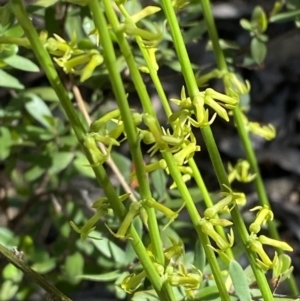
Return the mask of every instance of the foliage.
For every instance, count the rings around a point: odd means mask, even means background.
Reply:
[[[84,285],[84,280],[104,282],[106,289],[120,299],[145,300],[253,300],[275,300],[277,286],[288,278],[292,294],[298,293],[293,281],[291,259],[284,251],[292,251],[291,247],[279,238],[249,137],[250,132],[271,141],[277,133],[272,125],[262,125],[246,118],[246,108],[239,100],[250,92],[250,85],[226,63],[235,55],[226,47],[226,52],[218,39],[209,1],[157,1],[151,6],[143,6],[142,2],[102,0],[100,7],[97,0],[59,2],[42,0],[25,8],[20,0],[13,0],[0,8],[0,84],[4,89],[4,101],[0,110],[0,158],[8,182],[2,202],[8,226],[0,228],[1,253],[12,263],[6,263],[1,275],[0,300],[28,300],[38,289],[34,282],[27,282],[25,275],[31,276],[49,292],[47,299],[56,298],[60,290],[68,294]],[[299,23],[299,9],[295,1],[287,1],[286,7],[279,0],[269,15],[259,6],[254,9],[250,21],[243,19],[239,23],[251,36],[249,51],[244,63],[262,65],[267,53],[267,31],[269,22],[278,22],[292,19]],[[245,149],[246,157],[233,164],[226,171],[221,160],[210,127],[216,118],[234,121]],[[185,44],[200,39],[208,31],[218,67],[206,73],[201,68],[190,63]],[[219,194],[209,194],[193,157],[202,149],[196,138],[199,130],[210,154],[220,189]],[[247,203],[244,192],[235,192],[230,186],[233,181],[257,183],[260,204],[251,210],[256,212],[250,225],[245,225],[239,208]],[[184,76],[185,83],[176,98],[167,99],[158,71],[163,65]],[[168,121],[168,127],[159,123],[145,84],[152,81]],[[223,81],[225,94],[208,87],[201,88],[216,78]],[[135,109],[129,105],[129,99],[136,90],[142,109]],[[101,186],[95,198],[86,194],[86,185]],[[31,87],[22,77],[24,71],[39,80]],[[43,244],[44,231],[55,232],[53,240]],[[248,256],[248,267],[242,267],[238,261],[242,253]],[[179,218],[183,210],[188,211],[192,224]],[[55,285],[45,285],[36,274],[42,274]],[[37,30],[31,25],[43,18],[42,29]],[[265,252],[265,245],[274,247],[274,255]],[[268,236],[260,233],[266,223],[270,231]],[[272,269],[271,287],[265,274]],[[128,148],[128,155],[121,154],[124,146]],[[111,177],[118,179],[118,184],[112,185]],[[185,235],[186,230],[195,232],[194,236]],[[239,234],[241,245],[235,241]],[[171,109],[170,101],[177,107]],[[200,13],[205,17],[199,21]]]

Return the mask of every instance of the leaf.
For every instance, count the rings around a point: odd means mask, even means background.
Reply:
[[[240,22],[241,27],[245,29],[246,30],[251,31],[252,29],[252,24],[246,19],[241,19]]]
[[[40,6],[45,8],[53,5],[59,1],[60,0],[40,0],[35,3],[36,6]]]
[[[10,153],[10,149],[12,142],[11,135],[9,129],[6,127],[1,127],[0,130],[0,161],[2,161],[6,159],[9,155]]]
[[[47,128],[51,128],[51,123],[49,123],[49,120],[45,117],[52,117],[52,114],[50,110],[43,100],[38,96],[34,94],[29,93],[25,93],[24,96],[26,99],[25,107],[27,111],[32,117],[43,125]]]
[[[108,258],[110,258],[112,257],[111,252],[109,246],[109,240],[106,238],[101,239],[103,240],[94,240],[92,239],[91,241],[94,245],[102,254]]]
[[[74,154],[70,152],[55,152],[57,153],[50,154],[52,161],[51,167],[50,167],[48,171],[51,175],[53,174],[57,174],[61,171],[65,169],[71,162],[74,156]]]
[[[32,167],[27,170],[24,174],[24,179],[29,182],[31,182],[37,179],[45,173],[45,169],[42,167],[37,165],[33,165]]]
[[[0,243],[6,246],[11,246],[18,245],[19,243],[19,237],[16,236],[12,231],[5,227],[0,227]]]
[[[204,268],[206,264],[206,255],[203,247],[199,239],[197,239],[195,246],[194,261],[193,265],[201,271],[203,271]]]
[[[71,135],[64,136],[60,136],[59,138],[59,142],[62,147],[66,145],[69,146],[76,146],[78,145],[78,141],[76,137],[76,136],[71,134]]]
[[[91,280],[91,281],[106,282],[111,281],[116,279],[120,276],[120,272],[119,270],[115,270],[115,271],[110,272],[98,275],[90,275],[86,274],[77,276],[77,278]]]
[[[232,280],[235,291],[236,294],[241,301],[250,301],[252,300],[251,295],[248,284],[247,279],[242,268],[238,262],[234,260],[231,260],[229,266],[229,273]]]
[[[268,22],[267,17],[265,12],[261,6],[256,6],[254,9],[252,16],[252,20],[251,21],[256,24],[259,31],[261,33],[265,32],[267,28],[268,24]]]
[[[20,26],[22,25],[17,24],[11,27],[5,32],[5,36],[10,36],[15,38],[18,37],[22,37],[24,33],[24,31],[22,27]]]
[[[15,55],[9,57],[4,59],[3,61],[8,65],[17,69],[30,72],[37,72],[39,71],[39,67],[34,63],[33,62],[26,58],[15,54]]]
[[[131,300],[134,301],[158,301],[159,299],[155,291],[153,290],[150,290],[146,291],[138,291],[134,293],[134,295]]]
[[[127,264],[126,263],[126,254],[121,248],[111,241],[110,240],[108,244],[113,258],[115,262],[120,263],[123,265]]]
[[[82,256],[79,252],[75,252],[74,254],[68,256],[66,259],[64,267],[65,269],[65,275],[70,283],[75,284],[79,283],[81,280],[78,276],[82,275],[84,264],[84,260]]]
[[[129,264],[133,262],[136,257],[136,254],[132,244],[131,241],[128,240],[125,251],[126,255],[126,260],[127,264]],[[135,229],[140,237],[142,238],[143,234],[143,225],[141,219],[137,218],[136,217],[133,221],[133,226],[134,224]]]
[[[207,287],[200,289],[200,291],[196,294],[194,299],[192,300],[195,301],[201,301],[212,300],[217,299],[220,295],[219,290],[217,286],[211,286]]]
[[[279,296],[281,297],[274,297],[274,301],[299,301],[300,299],[300,298],[296,298],[290,297],[287,296],[286,298],[283,296]]]
[[[30,88],[26,90],[29,93],[35,94],[42,98],[44,100],[55,102],[59,102],[59,99],[57,95],[53,89],[53,88],[46,86],[43,87],[39,86],[40,87]]]
[[[15,89],[24,89],[24,86],[14,77],[4,71],[0,69],[0,78],[1,78],[0,82],[0,86],[3,87]]]
[[[0,9],[0,36],[4,35],[6,33],[7,29],[14,21],[14,17],[12,14],[11,8],[8,2],[7,1],[5,5],[1,4]]]
[[[54,133],[53,133],[46,129],[39,126],[29,125],[23,126],[25,125],[21,125],[13,128],[14,130],[14,134],[18,133],[18,137],[13,139],[18,141],[17,144],[19,145],[27,139],[26,143],[30,142],[33,144],[42,142],[40,141],[42,140],[46,140],[44,141],[50,140],[54,138]]]
[[[266,56],[267,52],[267,48],[265,44],[266,43],[261,42],[258,38],[254,37],[251,42],[251,54],[255,62],[260,65],[264,60]]]
[[[14,297],[17,292],[18,292],[19,286],[18,284],[14,284],[11,280],[5,280],[0,287],[0,300],[9,300]]]
[[[119,169],[125,179],[125,180],[129,181],[130,173],[131,161],[125,156],[119,153],[113,151],[111,154],[111,157]]]
[[[10,263],[3,268],[2,275],[5,280],[11,280],[15,283],[17,283],[21,281],[23,277],[24,274],[18,269],[13,265]]]
[[[39,262],[35,262],[31,267],[33,270],[40,274],[45,274],[53,270],[56,266],[56,259],[54,258],[50,258],[50,257],[46,260],[44,260]]]
[[[156,169],[158,170],[153,171],[150,175],[151,182],[154,187],[154,188],[158,195],[157,200],[159,201],[163,199],[165,195],[166,191],[167,179],[164,171],[160,169]]]
[[[0,48],[0,60],[3,60],[10,57],[14,55],[18,52],[18,46],[13,44],[6,44]]]
[[[79,152],[76,152],[75,158],[73,162],[75,169],[81,174],[90,178],[95,178],[95,175],[93,170],[89,162],[83,153]]]
[[[294,10],[287,12],[281,13],[271,16],[270,21],[271,22],[288,22],[294,20],[298,17],[300,16],[300,9],[296,9],[298,10]]]

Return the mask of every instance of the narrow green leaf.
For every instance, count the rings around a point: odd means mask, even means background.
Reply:
[[[261,42],[258,38],[254,37],[251,42],[251,54],[255,62],[260,65],[264,60],[266,56],[267,52],[267,48],[265,43]]]
[[[19,286],[18,284],[14,284],[13,281],[9,280],[7,280],[3,282],[0,287],[0,300],[11,300],[11,298],[13,298],[17,292],[19,288]]]
[[[250,290],[248,284],[247,279],[242,268],[238,262],[234,260],[232,260],[229,265],[229,273],[232,280],[236,295],[237,295],[240,300],[241,301],[250,301],[252,300]]]
[[[217,286],[211,286],[207,287],[200,289],[200,291],[196,294],[194,299],[192,300],[195,301],[201,301],[212,300],[217,299],[220,295],[219,290]]]
[[[139,291],[135,292],[135,293],[131,300],[134,301],[158,301],[159,299],[155,291],[153,290],[150,290],[146,291]]]
[[[242,27],[246,30],[251,31],[252,29],[252,24],[246,19],[241,19],[240,22],[241,27]]]
[[[31,266],[32,269],[40,274],[44,274],[49,272],[53,270],[56,266],[56,260],[55,258],[51,258],[49,257],[48,259],[44,261],[36,262]]]
[[[74,154],[69,152],[55,152],[57,153],[53,153],[50,155],[52,159],[51,166],[48,171],[51,174],[56,174],[65,169],[71,162],[74,156]]]
[[[126,180],[129,181],[130,171],[131,165],[131,161],[125,156],[119,153],[113,151],[111,154],[111,157],[112,159],[115,163]]]
[[[120,276],[120,271],[118,270],[116,270],[111,272],[98,275],[92,275],[86,274],[82,275],[78,275],[77,278],[91,280],[91,281],[106,282],[112,281],[116,279]]]
[[[109,240],[106,238],[104,236],[102,240],[96,240],[92,239],[90,240],[94,245],[102,254],[108,258],[110,258],[112,257],[111,252],[109,246]]]
[[[265,32],[267,28],[268,24],[268,22],[266,14],[264,10],[261,6],[256,6],[253,12],[252,17],[252,22],[256,24],[257,28],[261,34],[262,33]]]
[[[151,182],[154,187],[155,191],[157,192],[158,196],[157,200],[159,201],[163,199],[165,195],[166,191],[167,179],[164,171],[160,169],[156,170],[150,174]]]
[[[30,72],[37,72],[39,71],[39,67],[34,63],[33,62],[26,58],[15,54],[15,55],[9,57],[4,59],[3,61],[8,65],[17,69]]]
[[[33,165],[32,167],[27,170],[24,174],[24,179],[29,182],[31,182],[37,179],[45,173],[45,169],[42,167],[37,165]]]
[[[95,175],[93,170],[89,162],[83,153],[79,152],[76,152],[76,156],[73,162],[75,169],[81,174],[90,178],[95,178]]]
[[[10,246],[19,245],[19,237],[16,236],[12,231],[5,227],[0,227],[0,243],[8,247]]]
[[[206,264],[206,255],[203,247],[199,239],[198,238],[195,245],[194,260],[194,266],[198,268],[202,272]]]
[[[81,281],[79,277],[78,279],[78,276],[82,275],[84,265],[84,261],[83,257],[79,252],[75,252],[75,253],[67,257],[65,263],[64,267],[65,269],[65,274],[68,280],[69,281],[73,284],[76,284],[80,282]]]
[[[286,296],[288,297],[282,296],[278,297],[274,297],[274,301],[299,301],[300,299],[300,298],[293,298]]]
[[[298,10],[292,10],[288,12],[281,13],[274,15],[270,18],[270,22],[288,22],[295,19],[300,16],[300,9],[296,9]]]
[[[4,71],[0,69],[0,78],[1,78],[0,82],[0,86],[3,87],[15,89],[24,89],[24,86],[14,77]]]
[[[30,88],[26,90],[29,93],[35,94],[42,98],[44,100],[56,102],[59,102],[59,99],[56,94],[52,87],[44,86],[45,87],[40,87]]]
[[[35,3],[36,6],[40,6],[45,8],[53,5],[59,1],[60,0],[40,0]]]
[[[3,268],[2,275],[5,280],[11,280],[15,283],[17,283],[21,281],[23,277],[24,274],[17,268],[14,265],[10,263]]]
[[[3,60],[10,57],[14,55],[18,52],[18,46],[13,44],[6,44],[5,47],[1,47],[0,52],[0,60]]]
[[[0,161],[2,161],[6,159],[9,155],[10,153],[10,149],[12,142],[12,141],[9,129],[6,127],[1,127],[0,130]]]
[[[114,258],[115,262],[121,263],[122,265],[126,264],[126,254],[121,248],[111,241],[110,240],[108,244],[113,258]]]
[[[126,247],[125,251],[126,255],[126,260],[127,264],[129,264],[133,262],[136,257],[136,254],[132,244],[131,241],[128,241]],[[143,226],[142,222],[140,218],[136,218],[133,220],[133,224],[138,234],[142,239],[143,236]]]
[[[11,27],[5,32],[5,36],[18,37],[22,37],[24,35],[24,31],[20,24],[17,24]]]
[[[25,107],[27,111],[32,117],[43,125],[47,128],[51,128],[51,124],[49,122],[46,117],[52,117],[52,114],[50,110],[43,100],[38,96],[34,94],[29,93],[25,93],[24,95],[26,100],[25,105]]]

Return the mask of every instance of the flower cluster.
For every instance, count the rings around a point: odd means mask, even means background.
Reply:
[[[277,276],[281,273],[284,273],[292,268],[285,266],[286,270],[283,271],[281,268],[283,264],[282,260],[285,260],[285,257],[279,256],[276,251],[272,261],[263,248],[263,245],[268,245],[284,251],[293,251],[291,246],[284,242],[269,238],[264,235],[257,236],[258,232],[260,232],[262,226],[267,222],[273,220],[273,212],[266,206],[257,206],[250,211],[258,211],[255,220],[249,227],[250,232],[251,232],[248,243],[249,248],[257,254],[259,258],[257,258],[257,263],[260,268],[266,271],[270,269],[274,269],[275,271],[273,275]]]
[[[178,122],[182,124],[183,123],[189,127],[191,125],[195,127],[201,128],[210,125],[213,121],[217,114],[222,118],[227,121],[229,121],[229,118],[226,109],[233,109],[238,103],[238,97],[231,97],[224,94],[218,92],[208,87],[204,92],[200,92],[192,98],[186,96],[185,90],[184,86],[181,91],[181,99],[171,99],[172,102],[179,106],[179,111],[175,112],[170,116],[169,121],[173,126],[178,126]],[[211,107],[215,112],[210,120],[209,115],[208,109],[206,109],[204,105]]]
[[[252,181],[255,179],[256,175],[251,173],[250,170],[250,165],[248,161],[240,159],[236,164],[234,167],[230,162],[228,165],[228,179],[231,184],[234,180],[236,180],[240,182],[247,183]]]
[[[92,217],[80,228],[72,221],[70,221],[70,224],[73,229],[78,233],[79,233],[82,240],[85,240],[89,235],[95,228],[96,223],[100,220],[101,217],[105,216],[108,212],[110,205],[108,199],[105,197],[100,197],[92,206],[92,208],[96,209],[96,211]],[[118,198],[122,201],[126,200],[129,196],[128,192],[127,194],[122,195]]]
[[[54,34],[54,37],[47,38],[47,32],[42,37],[44,46],[49,52],[51,54],[55,56],[54,61],[63,69],[65,73],[69,73],[80,74],[80,81],[83,82],[91,77],[96,67],[100,66],[104,61],[103,57],[98,50],[94,49],[80,49],[77,44],[77,39],[74,33],[70,42],[65,41],[65,40],[56,34]]]
[[[176,241],[176,240],[170,237],[171,245],[170,247],[164,249],[165,261],[165,265],[163,266],[157,263],[152,252],[151,244],[148,248],[147,251],[157,271],[160,276],[162,283],[167,283],[172,286],[183,287],[188,297],[193,298],[194,296],[194,291],[198,289],[202,281],[203,277],[202,272],[192,265],[190,271],[178,260],[184,253],[183,242],[180,240]],[[144,270],[138,273],[139,274],[134,273],[127,275],[123,280],[121,286],[126,292],[131,294],[140,287],[144,280],[147,276]]]

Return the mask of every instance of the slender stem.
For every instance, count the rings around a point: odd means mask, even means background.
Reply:
[[[160,80],[158,74],[153,65],[146,49],[140,36],[136,36],[136,41],[142,54],[144,58],[149,71],[150,76],[158,94],[160,100],[162,104],[165,111],[167,117],[169,117],[172,113],[172,111]],[[119,8],[125,18],[130,19],[130,16],[123,5],[120,5]],[[149,106],[153,106],[151,104],[151,100],[148,98],[143,101],[147,101]],[[131,25],[136,28],[135,24]]]
[[[182,68],[182,72],[186,82],[189,95],[192,99],[198,92],[198,87],[191,66],[189,59],[176,17],[174,10],[170,1],[162,0],[162,5],[170,27],[175,48]],[[254,254],[248,249],[247,244],[249,237],[249,235],[245,227],[245,225],[240,213],[236,206],[232,213],[232,218],[235,226],[238,230],[243,242],[245,251],[248,256],[250,263],[255,275],[263,296],[267,300],[273,300],[272,294],[265,276],[261,270],[257,267]],[[201,130],[206,145],[208,150],[217,176],[222,190],[224,190],[223,184],[228,183],[228,178],[211,131],[210,127],[206,127]],[[206,23],[209,31],[209,26],[211,26],[213,21],[209,17],[209,23]],[[206,6],[202,8],[206,18],[206,13],[205,9],[208,10]],[[213,36],[217,36],[216,31]],[[219,63],[222,63],[221,59]]]
[[[236,107],[233,111],[233,115],[236,126],[242,143],[246,154],[246,157],[251,167],[252,171],[256,174],[256,178],[254,180],[255,187],[258,195],[259,201],[261,205],[266,205],[271,208],[271,205],[267,196],[265,188],[257,162],[256,156],[253,149],[249,136],[244,124],[241,111],[239,107]],[[222,71],[228,72],[228,69],[224,54],[220,46],[218,35],[213,17],[209,0],[200,0],[204,14],[205,21],[207,26],[210,38],[212,42],[215,56],[217,62],[218,68]],[[274,221],[268,221],[268,229],[272,238],[280,240],[280,237],[275,224]],[[293,294],[299,294],[299,290],[295,283],[296,283],[293,275],[288,279],[289,286]],[[281,254],[284,252],[279,248],[277,253]],[[226,89],[226,84],[224,81],[224,85]]]
[[[92,13],[96,28],[97,28],[101,38],[104,54],[105,63],[108,70],[111,82],[122,117],[130,149],[135,166],[137,178],[138,179],[140,192],[143,199],[151,198],[151,193],[143,162],[143,156],[140,147],[140,140],[137,134],[136,128],[133,121],[131,111],[129,106],[121,77],[117,66],[117,62],[112,43],[104,16],[99,6],[99,2],[96,0],[89,1],[89,6]],[[164,257],[162,244],[156,218],[155,211],[153,208],[147,208],[149,231],[156,259],[159,264],[164,265]],[[114,12],[110,1],[103,1],[107,15],[109,16],[109,20],[113,19]],[[131,74],[132,77],[136,77],[136,74]],[[114,27],[114,23],[110,24]],[[120,46],[124,47],[122,43]],[[130,49],[129,52],[132,56]],[[145,86],[144,88],[145,92],[146,92]]]
[[[165,111],[167,118],[172,114],[172,110],[170,106],[169,102],[165,93],[161,82],[158,76],[157,70],[154,68],[147,51],[143,44],[141,37],[135,36],[136,40],[140,50],[144,58],[150,74],[152,80],[162,104]],[[214,205],[210,197],[200,172],[193,158],[191,158],[188,163],[192,170],[194,179],[202,194],[205,203],[208,208]],[[124,17],[130,20],[130,16],[123,5],[120,5],[119,8],[122,13]],[[218,232],[226,241],[227,238],[223,227],[217,227]],[[142,102],[145,103],[144,107],[151,106],[151,102],[149,97],[143,97]],[[228,249],[226,252],[229,257],[233,258],[232,250]],[[132,26],[136,27],[134,23]]]
[[[71,299],[66,296],[55,287],[48,283],[45,278],[33,270],[24,262],[20,259],[11,251],[6,248],[0,244],[0,254],[2,254],[7,260],[24,273],[24,274],[30,276],[37,283],[46,290],[49,294],[55,298],[54,300],[69,301],[73,301]]]
[[[163,152],[162,154],[167,163],[171,175],[178,187],[187,205],[188,210],[199,237],[207,252],[207,257],[210,264],[220,292],[222,292],[224,300],[229,300],[229,296],[223,281],[219,267],[214,253],[212,249],[208,247],[209,239],[199,228],[199,223],[200,217],[194,203],[177,167],[171,154]],[[118,40],[122,52],[128,65],[135,86],[138,93],[144,109],[146,112],[156,118],[150,98],[147,92],[144,88],[144,84],[135,62],[134,61],[129,45],[124,37],[123,33],[117,31],[120,27],[114,11],[112,9],[110,1],[106,0],[103,0],[107,16]],[[98,25],[103,27],[105,26],[102,23]],[[103,39],[102,34],[101,37]]]
[[[40,42],[38,35],[30,20],[21,0],[12,0],[11,2],[13,11],[24,31],[39,62],[46,74],[50,83],[58,96],[62,106],[64,109],[67,115],[75,133],[81,143],[85,135],[84,129],[74,109],[66,91],[61,82],[49,55]],[[160,299],[164,301],[172,301],[167,291],[163,289],[163,283],[142,242],[133,225],[130,228],[130,235],[132,238],[132,243],[135,251],[145,271]],[[110,202],[113,210],[120,220],[123,220],[126,214],[126,209],[119,199],[114,187],[111,183],[107,174],[103,166],[93,161],[94,156],[92,154],[90,150],[84,147],[88,159],[95,173],[96,177]]]
[[[154,108],[152,104],[144,82],[142,79],[141,75],[134,58],[131,48],[126,39],[123,32],[120,29],[120,24],[117,17],[110,0],[102,0],[105,7],[105,13],[114,32],[116,36],[123,55],[125,59],[130,70],[130,75],[135,85],[135,87],[144,110],[144,111],[153,116],[157,116],[156,115]]]
[[[221,298],[223,301],[230,300],[230,298],[224,283],[219,265],[218,264],[214,251],[210,247],[210,242],[208,236],[202,232],[201,227],[199,223],[201,218],[193,200],[186,185],[182,179],[181,174],[176,166],[173,162],[172,154],[168,153],[163,153],[164,158],[166,161],[171,175],[176,184],[178,189],[186,204],[186,207],[188,211],[193,224],[197,232],[199,238],[202,244],[210,266],[212,270],[214,277],[220,293]]]
[[[112,85],[119,107],[122,117],[123,122],[134,163],[135,163],[136,173],[142,198],[151,198],[151,193],[144,166],[142,153],[140,149],[140,141],[137,135],[136,129],[132,119],[130,109],[120,74],[118,71],[116,58],[106,22],[103,13],[99,7],[99,2],[96,0],[90,0],[89,5],[90,9],[93,13],[93,18],[97,29],[101,37],[105,63],[109,73]],[[160,235],[156,218],[155,209],[146,207],[148,218],[149,231],[152,245],[154,250],[154,254],[158,263],[164,266],[164,255]],[[159,295],[163,301],[174,300],[173,290],[169,284],[165,283],[159,288],[152,283],[158,295]],[[111,2],[103,1],[106,12],[111,13]],[[130,49],[129,52],[125,57],[129,60],[132,55]],[[139,72],[134,74],[131,74],[133,79],[139,77]],[[124,44],[120,43],[120,48],[124,47]],[[107,14],[111,17],[113,15]]]

